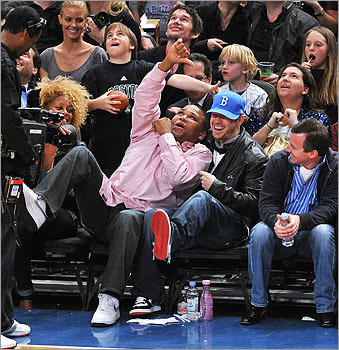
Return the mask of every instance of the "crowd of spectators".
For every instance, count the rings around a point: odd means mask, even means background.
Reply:
[[[19,221],[19,235],[25,244],[18,249],[15,270],[22,306],[31,308],[33,291],[28,263],[31,254],[32,230],[37,230],[36,239],[51,231],[49,237],[60,237],[63,227],[72,227],[67,231],[75,235],[77,226],[84,225],[96,239],[109,247],[109,258],[100,289],[98,308],[91,321],[94,326],[113,325],[119,317],[119,305],[133,261],[138,262],[133,273],[137,277],[131,293],[137,298],[130,315],[158,311],[163,300],[163,282],[152,257],[153,234],[162,235],[152,227],[152,220],[170,223],[168,235],[172,232],[178,240],[173,251],[199,245],[219,249],[244,238],[260,218],[274,231],[261,214],[259,196],[267,161],[275,154],[292,154],[290,136],[298,147],[297,135],[310,133],[307,124],[299,130],[298,124],[311,118],[326,127],[331,149],[338,152],[338,58],[337,35],[338,15],[337,2],[315,1],[294,2],[290,1],[168,1],[160,3],[155,1],[1,1],[2,30],[6,30],[6,20],[17,7],[26,6],[34,10],[45,24],[34,46],[15,57],[22,87],[20,107],[39,107],[65,114],[59,131],[69,135],[62,125],[70,124],[74,126],[78,141],[82,146],[60,154],[56,146],[46,143],[41,159],[43,173],[40,184],[33,191],[24,184],[25,201],[37,202],[45,214],[32,224],[23,213]],[[255,296],[251,314],[245,317],[241,324],[258,323],[266,312],[266,301]],[[260,85],[258,62],[274,62],[274,71],[262,81],[270,85],[271,93]],[[159,19],[158,37],[152,37],[144,30],[141,19],[144,14],[149,19]],[[306,162],[317,167],[335,155],[317,150],[317,157]],[[325,313],[320,325],[332,326],[332,303],[326,308],[316,309],[320,314]],[[66,195],[77,196],[77,205],[73,202],[76,220],[62,205]],[[116,91],[126,93],[130,105],[121,112]],[[334,227],[332,212],[324,217],[325,223],[314,219],[314,227],[321,223]],[[198,216],[205,212],[203,219],[187,227],[188,216]],[[323,199],[319,197],[306,210],[311,216]],[[62,183],[64,190],[61,196],[55,192],[55,183]],[[216,234],[213,239],[206,238],[205,225]],[[171,255],[156,245],[163,261]],[[290,160],[294,170],[306,160]],[[304,147],[306,153],[318,149],[311,143]],[[259,234],[257,225],[251,236],[251,245]],[[153,267],[145,277],[142,267],[146,264]],[[54,221],[45,223],[44,215],[51,215]],[[278,207],[280,211],[289,207],[284,201]],[[311,232],[313,227],[306,225],[303,232]],[[241,164],[246,164],[241,171],[235,169]],[[298,216],[300,207],[290,215]],[[309,174],[302,181],[308,184]],[[251,265],[253,277],[256,267]],[[278,228],[275,235],[282,237]],[[90,176],[84,182],[83,175]]]

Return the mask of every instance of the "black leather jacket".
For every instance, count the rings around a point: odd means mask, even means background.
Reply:
[[[259,144],[241,127],[241,131],[238,138],[234,142],[224,145],[226,152],[224,156],[213,173],[216,178],[208,192],[221,202],[226,205],[244,218],[249,228],[256,223],[258,218],[258,200],[266,164],[268,159]],[[213,147],[214,140],[212,136],[209,140],[210,146]],[[212,163],[211,168],[214,168]]]
[[[295,62],[300,63],[303,50],[305,35],[308,30],[314,27],[319,26],[319,22],[314,18],[303,11],[295,7],[292,1],[288,1],[283,5],[281,17],[275,22],[277,22],[272,31],[269,46],[268,58],[267,60],[275,63],[275,72],[279,72],[282,67],[291,62]],[[256,2],[252,4],[250,12],[251,13],[252,21],[248,31],[248,35],[247,46],[252,48],[252,40],[256,30],[257,25],[261,22],[266,20],[266,8],[265,3]]]

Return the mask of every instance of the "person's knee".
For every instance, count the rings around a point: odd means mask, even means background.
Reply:
[[[209,201],[213,198],[208,192],[203,190],[199,190],[198,192],[193,195],[192,196],[191,198],[196,200]]]
[[[310,239],[312,243],[318,246],[324,246],[333,245],[335,244],[334,227],[330,225],[326,224],[321,224],[316,226],[311,230],[310,235]]]
[[[119,228],[123,228],[129,230],[134,230],[136,227],[141,228],[143,224],[144,213],[142,211],[131,209],[127,209],[129,210],[124,210],[117,214],[114,219],[113,221],[115,226],[119,229]]]
[[[263,245],[264,244],[268,243],[271,236],[273,236],[273,232],[270,227],[263,222],[259,222],[259,223],[255,225],[252,229],[250,233],[250,244],[257,244],[259,243]]]

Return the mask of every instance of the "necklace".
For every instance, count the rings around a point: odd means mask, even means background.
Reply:
[[[67,72],[69,76],[72,76],[72,74],[74,71],[75,66],[79,53],[80,52],[78,52],[73,61],[73,65],[71,71]],[[63,50],[61,51],[62,61],[63,67],[65,67],[65,63],[64,58]]]

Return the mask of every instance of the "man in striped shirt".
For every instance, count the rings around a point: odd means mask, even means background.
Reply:
[[[251,300],[251,306],[248,312],[241,320],[241,325],[252,325],[261,321],[267,314],[267,291],[272,259],[286,258],[296,255],[313,259],[316,278],[314,290],[314,296],[320,327],[335,327],[336,286],[334,276],[336,248],[335,243],[335,225],[337,216],[338,184],[338,176],[337,153],[329,149],[330,143],[327,128],[311,117],[295,125],[291,130],[290,142],[284,150],[273,155],[268,162],[265,172],[259,199],[259,210],[261,221],[251,231],[249,250],[249,273],[252,281]],[[294,241],[293,246],[287,247],[282,245],[282,239],[293,237]],[[285,226],[281,225],[281,212],[287,212],[289,223]]]

